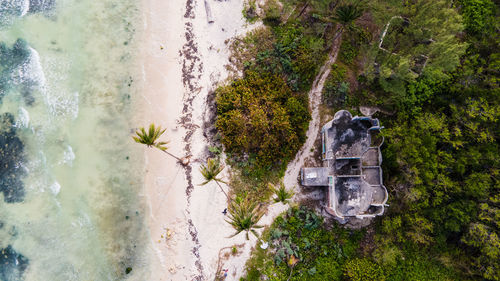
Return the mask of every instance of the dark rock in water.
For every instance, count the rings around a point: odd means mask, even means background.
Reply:
[[[29,47],[26,41],[22,39],[17,39],[15,43],[13,44],[12,48],[7,47],[6,43],[0,43],[0,56],[2,59],[2,66],[7,67],[13,65],[20,64],[28,58],[30,54]]]
[[[28,89],[23,89],[21,93],[22,97],[23,97],[26,104],[26,105],[31,106],[32,106],[35,100],[31,92],[32,91],[26,90]]]
[[[32,69],[28,65],[39,62],[33,60],[32,52],[26,41],[22,39],[18,39],[10,49],[4,42],[0,43],[0,103],[5,95],[12,89],[20,91],[27,104],[30,105],[35,101],[31,93],[39,86],[40,82],[39,73],[26,73]]]
[[[29,8],[29,12],[31,13],[44,12],[51,10],[52,10],[55,5],[55,0],[30,0]]]
[[[25,193],[22,178],[26,172],[21,168],[21,164],[24,159],[24,155],[23,152],[24,146],[22,142],[16,134],[16,129],[13,125],[14,121],[14,117],[9,113],[0,114],[0,192],[2,192],[4,196],[4,201],[7,203],[14,203],[23,201]]]
[[[15,226],[12,226],[10,230],[8,232],[9,235],[13,238],[17,237],[18,233],[18,231]]]
[[[132,268],[131,267],[127,267],[125,273],[128,274],[132,271]]]
[[[0,221],[0,229],[2,229],[4,225],[3,222]]]
[[[10,20],[15,17],[19,17],[23,15],[23,13],[26,13],[25,0],[3,1],[4,0],[0,1],[0,22],[4,22],[9,23],[9,19]]]
[[[11,245],[6,248],[0,250],[0,280],[5,281],[15,281],[22,280],[22,276],[29,264],[29,260],[22,255],[18,253],[13,249]]]

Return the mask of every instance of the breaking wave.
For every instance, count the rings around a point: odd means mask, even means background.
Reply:
[[[53,10],[55,5],[55,0],[0,0],[0,26],[8,26],[12,24],[17,19],[25,16],[30,13],[45,13],[49,12]]]

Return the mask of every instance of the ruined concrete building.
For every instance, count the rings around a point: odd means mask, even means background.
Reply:
[[[388,193],[382,182],[382,171],[381,167],[382,157],[380,149],[384,139],[380,132],[379,120],[368,117],[353,117],[347,110],[341,110],[336,113],[333,120],[322,127],[322,153],[323,167],[313,168],[301,168],[301,182],[303,186],[326,187],[327,193],[326,212],[341,219],[346,219],[350,217],[363,218],[370,218],[383,214],[385,204],[388,198]]]

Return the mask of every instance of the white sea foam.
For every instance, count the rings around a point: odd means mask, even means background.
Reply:
[[[31,73],[33,81],[36,82],[37,85],[41,87],[45,86],[46,81],[42,66],[41,65],[40,61],[40,57],[37,51],[29,46],[30,52],[29,67],[29,73]]]
[[[63,153],[63,159],[58,163],[61,164],[66,164],[70,166],[71,168],[74,158],[75,160],[75,155],[71,146],[69,145],[67,145],[66,149]]]
[[[27,14],[29,10],[30,2],[29,0],[24,0],[22,4],[23,4],[21,14],[21,16],[23,16]]]
[[[30,90],[33,90],[37,88],[40,89],[44,87],[46,82],[44,73],[40,62],[40,58],[38,53],[34,48],[29,47],[30,53],[29,57],[21,64],[15,69],[11,73],[9,79],[11,83],[15,85],[19,85],[25,87]]]
[[[79,109],[79,96],[78,91],[68,95],[63,92],[59,92],[57,93],[47,93],[45,97],[46,97],[46,101],[49,107],[50,113],[55,116],[60,116],[69,115],[72,119],[76,119],[78,115]]]
[[[21,107],[20,107],[18,111],[18,117],[16,121],[15,126],[18,128],[28,128],[29,124],[30,118],[28,111],[25,108]]]
[[[52,192],[54,195],[60,194],[59,193],[61,189],[61,186],[57,181],[55,182],[50,186],[49,187],[49,188]]]

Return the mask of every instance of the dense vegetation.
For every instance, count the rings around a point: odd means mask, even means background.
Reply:
[[[219,88],[216,93],[217,112],[218,116],[216,126],[222,136],[221,140],[228,153],[241,158],[247,157],[255,162],[254,167],[271,167],[285,163],[292,157],[305,139],[305,132],[310,118],[307,106],[307,99],[302,95],[294,94],[280,76],[265,73],[247,72],[243,78],[235,81],[228,86]]]
[[[490,0],[472,0],[446,1],[442,0],[394,1],[362,1],[363,15],[344,34],[338,62],[333,67],[324,89],[324,114],[331,114],[344,107],[356,112],[361,105],[378,109],[377,116],[385,127],[386,144],[383,148],[384,181],[390,193],[388,212],[370,226],[371,231],[346,235],[346,230],[335,226],[331,229],[324,227],[322,222],[310,229],[314,215],[305,210],[292,209],[277,220],[262,236],[273,245],[268,251],[258,248],[248,266],[248,280],[258,280],[264,275],[273,280],[295,280],[387,280],[500,280],[500,206],[499,155],[500,111],[498,81],[500,67],[498,6]],[[259,67],[282,77],[293,91],[306,90],[322,62],[321,58],[304,60],[304,67],[310,75],[301,75],[294,65],[300,65],[298,53],[309,53],[327,49],[335,31],[335,11],[339,6],[360,1],[337,1],[321,0],[291,1],[272,7],[272,20],[267,19],[268,29],[257,31],[241,41],[238,50],[245,50],[235,61],[249,68],[256,67],[261,60],[267,62]],[[276,42],[302,42],[282,38],[305,38],[315,44],[289,45],[283,53],[276,50]],[[325,254],[318,248],[324,245],[333,250],[338,244],[343,255]],[[292,67],[287,67],[283,54],[291,54]],[[272,49],[263,56],[259,46]],[[318,241],[307,246],[306,241],[312,237]],[[384,40],[380,40],[387,26]]]
[[[262,238],[270,243],[270,249],[264,250],[258,246],[249,264],[247,280],[259,280],[263,274],[271,280],[286,280],[290,275],[292,280],[337,280],[343,275],[343,267],[348,259],[354,256],[361,236],[360,232],[350,232],[337,226],[330,230],[324,223],[322,218],[306,208],[300,208],[292,208],[277,218],[269,229],[265,231]],[[292,265],[290,261],[296,261]]]
[[[396,247],[403,242],[434,249],[435,255],[452,267],[472,277],[500,280],[500,250],[499,229],[500,209],[499,154],[500,110],[498,82],[499,50],[498,25],[493,24],[497,10],[490,0],[468,1],[459,2],[456,8],[463,14],[466,33],[463,40],[468,43],[467,52],[462,56],[460,66],[444,76],[425,76],[407,84],[407,89],[423,99],[417,111],[401,109],[396,113],[397,118],[386,121],[387,126],[386,135],[388,143],[385,153],[386,169],[389,174],[393,198],[392,211],[384,220],[378,236],[386,247]]]
[[[325,14],[314,19],[310,17],[303,18],[292,12],[294,5],[286,2],[284,8],[275,1],[268,1],[260,14],[267,26],[253,31],[244,38],[239,38],[232,43],[232,62],[235,67],[234,72],[243,74],[243,77],[238,79],[231,84],[217,90],[217,127],[221,135],[221,140],[236,165],[240,167],[244,176],[261,179],[266,188],[265,178],[272,174],[280,174],[305,140],[305,134],[310,118],[307,95],[314,79],[326,58],[336,30],[334,25]],[[244,14],[253,20],[257,16],[255,1],[249,1],[249,5]],[[289,16],[284,24],[280,21],[285,9]],[[239,99],[247,102],[228,106]],[[321,6],[315,6],[315,10],[322,11]]]
[[[278,217],[270,227],[263,234],[263,240],[269,241],[270,248],[265,250],[258,246],[247,265],[248,273],[245,280],[261,280],[265,276],[271,280],[353,280],[357,281],[404,280],[456,280],[456,275],[451,271],[433,262],[429,259],[415,255],[411,255],[392,264],[379,263],[367,257],[360,257],[361,243],[367,243],[362,240],[365,232],[357,230],[348,230],[336,224],[330,225],[325,224],[322,218],[310,210],[304,207],[293,207]]]

